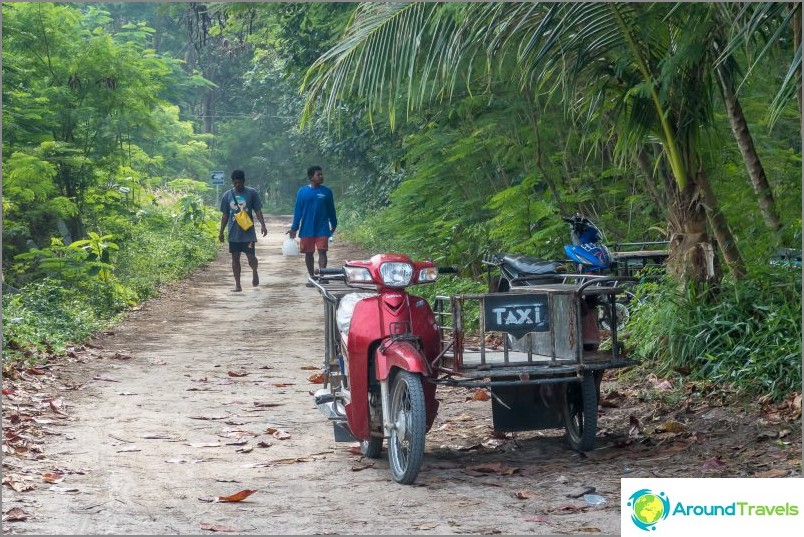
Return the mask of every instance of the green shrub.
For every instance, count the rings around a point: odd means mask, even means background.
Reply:
[[[801,279],[796,270],[764,269],[742,282],[725,282],[717,289],[697,289],[691,286],[679,290],[670,282],[642,286],[643,300],[634,310],[628,329],[628,343],[636,356],[644,360],[647,366],[660,374],[680,373],[693,378],[728,384],[752,394],[768,394],[778,400],[802,387]]]

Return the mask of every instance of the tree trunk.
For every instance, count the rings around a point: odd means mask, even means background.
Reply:
[[[542,157],[543,153],[539,129],[539,121],[536,109],[536,104],[529,98],[531,109],[529,116],[531,126],[534,132],[534,137],[536,145],[535,150],[535,163],[537,167],[541,172],[545,182],[550,190],[554,198],[559,209],[560,214],[565,214],[566,209],[563,203],[559,192],[555,183],[548,172],[544,167]]]
[[[719,67],[717,73],[725,104],[731,128],[744,161],[765,225],[777,235],[781,228],[781,222],[775,204],[772,191],[767,179],[765,172],[755,148],[749,128],[738,99],[733,90],[731,85]]]
[[[706,213],[695,181],[689,180],[684,190],[675,189],[674,199],[668,208],[670,239],[670,255],[667,262],[668,272],[679,281],[692,281],[697,283],[716,282],[719,278],[719,272],[711,242],[708,237]]]
[[[801,46],[802,32],[801,7],[792,2],[791,7],[795,12],[792,18],[793,36],[793,51],[796,51]],[[796,94],[799,116],[802,114],[802,80],[800,76],[797,81],[797,89]],[[804,123],[800,127],[802,135],[804,139]]]
[[[212,134],[214,133],[214,125],[215,97],[214,90],[209,90],[202,96],[202,99],[203,133]]]
[[[641,171],[644,177],[644,182],[646,190],[653,201],[655,208],[666,207],[669,205],[666,197],[659,189],[659,187],[654,179],[654,175],[648,154],[644,146],[636,155],[637,164]]]
[[[703,170],[699,169],[696,175],[696,182],[700,189],[709,222],[718,244],[719,248],[730,271],[735,280],[742,280],[746,275],[744,264],[731,231],[725,217],[718,207],[716,198],[709,181]]]

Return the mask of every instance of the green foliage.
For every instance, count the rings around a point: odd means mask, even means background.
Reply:
[[[63,281],[48,278],[25,287],[18,293],[3,295],[3,361],[26,357],[32,357],[44,352],[64,352],[65,346],[70,342],[82,341],[94,333],[107,327],[116,321],[126,306],[125,301],[110,295],[108,287],[97,280],[84,280],[81,285],[64,285]]]
[[[778,400],[801,388],[802,323],[801,274],[799,269],[769,267],[739,283],[726,282],[718,289],[697,289],[690,284],[680,291],[673,283],[647,284],[643,289],[643,301],[634,312],[628,327],[628,342],[635,354],[646,362],[651,370],[664,375],[679,372],[694,379],[703,379],[731,384],[753,395],[769,394]]]

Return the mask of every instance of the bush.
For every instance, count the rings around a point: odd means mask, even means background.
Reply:
[[[155,295],[164,284],[179,280],[214,258],[218,250],[217,232],[211,219],[187,218],[178,217],[167,208],[154,208],[132,222],[111,226],[122,235],[114,238],[119,249],[114,250],[103,264],[104,270],[91,270],[96,262],[88,255],[81,256],[81,248],[60,246],[56,240],[50,248],[34,252],[25,259],[33,273],[46,274],[44,278],[24,286],[16,293],[3,295],[3,361],[27,358],[32,360],[45,353],[62,353],[68,343],[77,343],[114,324],[131,305]],[[61,271],[47,269],[56,261],[60,262]],[[63,270],[66,261],[73,270]]]
[[[740,282],[725,282],[718,288],[695,289],[692,285],[679,291],[670,281],[643,287],[644,299],[634,310],[628,329],[628,343],[635,355],[646,361],[647,365],[660,374],[679,373],[696,378],[725,383],[755,395],[769,394],[777,401],[802,387],[802,315],[801,286],[800,273],[782,270],[766,270]]]

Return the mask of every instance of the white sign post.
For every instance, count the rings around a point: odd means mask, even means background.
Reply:
[[[219,186],[224,184],[224,171],[212,171],[211,174],[211,184],[216,185],[216,201],[219,197]]]

